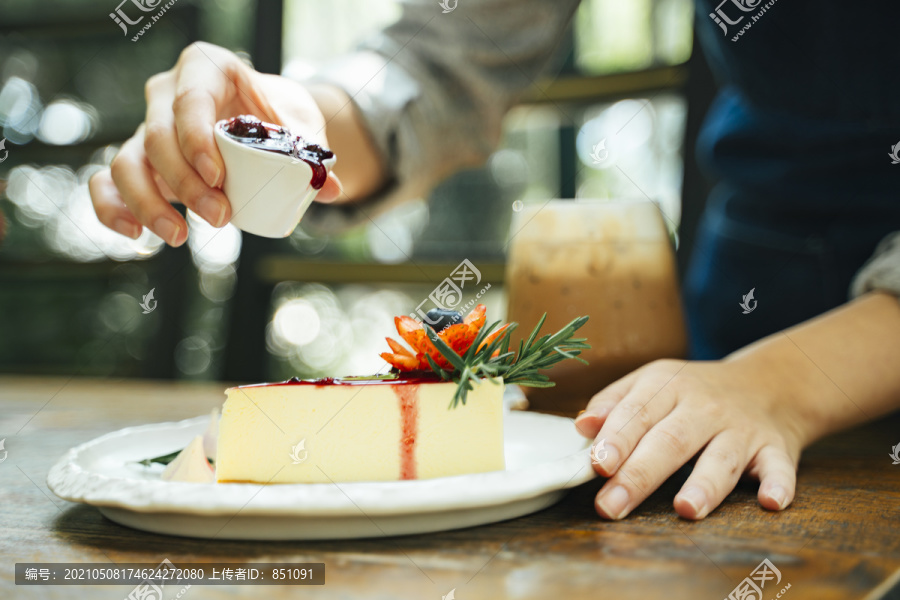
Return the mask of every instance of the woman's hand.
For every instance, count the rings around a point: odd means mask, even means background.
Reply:
[[[605,518],[620,519],[627,515],[677,470],[699,452],[699,456],[691,474],[675,498],[675,510],[681,517],[700,520],[720,504],[746,472],[760,481],[758,500],[767,509],[780,510],[789,505],[795,494],[796,470],[801,450],[809,435],[787,397],[773,385],[766,385],[773,373],[757,372],[758,364],[739,361],[699,362],[660,360],[647,365],[609,386],[593,398],[585,411],[576,421],[579,431],[604,446],[594,454],[605,459],[594,463],[595,471],[609,479],[597,495],[596,510]]]
[[[601,517],[622,519],[699,451],[692,473],[673,501],[678,514],[687,519],[702,519],[720,504],[745,472],[760,481],[758,501],[769,510],[783,510],[794,499],[797,467],[801,450],[818,438],[900,409],[900,303],[895,295],[873,292],[809,321],[763,339],[717,362],[656,361],[639,369],[598,393],[575,423],[580,433],[604,444],[595,454],[606,459],[594,465],[599,474],[610,478],[597,495],[596,508]]]
[[[135,239],[146,226],[173,247],[183,244],[187,237],[187,224],[169,202],[181,202],[215,227],[222,227],[231,217],[230,205],[220,188],[224,179],[224,164],[214,138],[214,125],[218,120],[242,114],[252,114],[266,121],[284,125],[296,133],[328,145],[324,134],[325,120],[317,104],[302,85],[284,78],[258,73],[229,51],[206,43],[195,43],[184,50],[174,68],[149,79],[145,87],[147,106],[145,122],[121,148],[110,167],[98,173],[90,181],[90,190],[95,210],[101,222],[121,234]],[[329,201],[340,195],[340,182],[332,173],[319,194],[319,200]]]

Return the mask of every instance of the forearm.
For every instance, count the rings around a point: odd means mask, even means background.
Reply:
[[[357,141],[348,136],[346,145],[337,132],[355,130],[337,123],[347,111],[337,111],[327,134],[338,157],[337,173],[351,199],[366,200],[359,210],[313,205],[303,218],[307,232],[334,232],[358,225],[410,199],[425,197],[437,183],[461,169],[480,166],[496,148],[501,136],[504,114],[548,69],[580,0],[485,0],[460,7],[453,15],[441,15],[436,3],[430,0],[400,0],[401,19],[364,41],[355,52],[321,64],[317,73],[304,80],[305,85],[325,85],[344,90],[344,95],[352,98],[356,124],[374,148],[380,170],[365,168],[349,160]],[[315,92],[327,119],[332,100]]]
[[[900,407],[900,305],[895,296],[878,292],[868,294],[839,308],[743,348],[725,359],[725,363],[750,369],[758,373],[761,385],[770,386],[769,392],[789,404],[796,417],[805,445],[825,435],[886,414]]]
[[[365,198],[375,193],[385,184],[388,174],[367,130],[356,106],[345,92],[338,87],[322,84],[315,84],[308,87],[310,92],[324,116],[326,123],[325,133],[330,147],[338,158],[334,171],[341,182],[346,201],[354,201]]]

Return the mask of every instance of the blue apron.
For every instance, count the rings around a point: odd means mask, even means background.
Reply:
[[[698,161],[717,182],[700,224],[683,291],[694,359],[716,359],[760,338],[810,318],[846,302],[851,281],[885,235],[900,230],[900,166],[889,156],[900,139],[900,57],[894,32],[900,14],[900,3],[884,1],[855,4],[793,0],[714,0],[697,0],[697,35],[723,88],[708,114],[697,144]],[[753,289],[752,301],[743,299]]]

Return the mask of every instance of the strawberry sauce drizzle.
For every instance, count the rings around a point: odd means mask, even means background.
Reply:
[[[436,383],[446,383],[439,376],[433,373],[417,372],[409,375],[403,375],[397,378],[369,379],[340,378],[328,377],[316,379],[300,379],[296,377],[286,381],[239,386],[243,388],[285,386],[314,386],[318,387],[331,386],[385,385],[414,385]]]
[[[399,448],[400,454],[400,480],[407,480],[417,479],[415,456],[418,421],[418,384],[392,387],[399,400],[401,417],[401,435]]]

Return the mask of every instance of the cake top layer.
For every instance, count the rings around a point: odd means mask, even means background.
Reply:
[[[285,381],[238,386],[242,388],[274,387],[281,386],[313,386],[317,387],[332,386],[384,385],[414,385],[446,382],[433,372],[422,372],[420,373],[406,373],[402,374],[390,373],[383,375],[336,377],[328,377],[316,379],[300,379],[295,377]]]
[[[486,325],[486,306],[480,303],[466,316],[448,309],[432,310],[426,316],[427,324],[406,316],[395,317],[396,330],[410,348],[391,338],[386,339],[391,350],[380,355],[392,368],[388,374],[362,377],[307,379],[295,378],[282,382],[242,386],[236,389],[297,385],[322,387],[333,386],[384,385],[397,387],[446,382],[457,384],[450,408],[466,403],[467,393],[486,378],[527,387],[550,387],[554,385],[543,372],[564,359],[572,359],[588,364],[578,356],[590,346],[585,339],[572,336],[588,320],[587,316],[576,318],[558,332],[537,337],[547,315],[541,318],[528,338],[520,341],[517,350],[511,347],[510,335],[516,327],[516,323],[501,325],[500,321]],[[256,135],[258,131],[251,128],[246,135]]]

